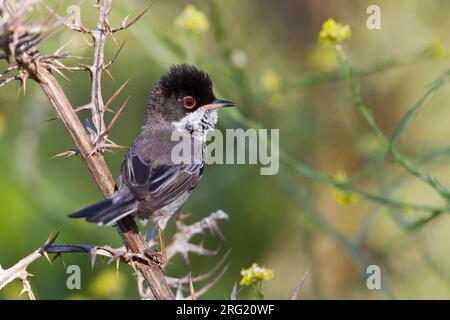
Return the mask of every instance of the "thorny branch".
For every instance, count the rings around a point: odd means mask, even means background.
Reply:
[[[91,30],[81,25],[70,24],[65,18],[61,17],[52,9],[44,5],[50,13],[50,18],[30,22],[26,19],[27,13],[42,4],[42,0],[25,0],[14,2],[7,0],[0,0],[0,14],[2,26],[0,37],[0,59],[6,60],[10,66],[0,74],[0,88],[14,80],[19,80],[24,93],[27,79],[36,80],[56,110],[57,116],[64,124],[77,147],[58,155],[63,156],[80,155],[104,196],[109,198],[114,190],[115,183],[104,159],[102,153],[110,148],[119,146],[108,139],[108,134],[116,122],[125,106],[125,102],[107,126],[104,121],[104,113],[111,110],[112,105],[128,81],[123,84],[104,105],[101,83],[102,73],[106,72],[111,76],[109,68],[116,60],[123,46],[120,46],[116,54],[110,62],[104,63],[104,50],[106,38],[114,33],[128,28],[144,15],[148,8],[128,24],[125,19],[117,28],[110,28],[108,20],[112,0],[99,0],[97,4],[99,15],[96,29]],[[117,223],[125,244],[124,248],[114,249],[87,245],[53,246],[51,239],[42,247],[10,269],[0,271],[0,289],[14,279],[22,279],[24,290],[30,298],[34,298],[28,279],[27,266],[41,255],[46,255],[50,252],[58,254],[65,252],[88,252],[93,258],[97,254],[109,256],[117,261],[121,260],[133,266],[139,279],[139,287],[145,286],[146,290],[145,298],[162,299],[174,299],[173,293],[163,274],[160,261],[153,261],[149,245],[140,233],[132,217],[127,217]],[[65,50],[67,44],[58,49],[53,55],[42,56],[36,45],[54,33],[61,24],[72,30],[92,35],[94,48],[93,64],[80,64],[74,67],[67,67],[60,60],[65,59],[82,59],[83,57],[72,55],[70,50]],[[66,95],[53,74],[55,72],[65,77],[62,71],[88,71],[91,76],[91,88],[90,101],[84,106],[73,108]],[[178,242],[182,241],[189,246],[188,251],[203,254],[199,247],[190,244],[186,236],[180,236],[179,240],[174,239],[171,255],[181,252]],[[93,126],[87,125],[87,133],[76,114],[80,110],[90,110]],[[8,77],[3,76],[16,72]],[[52,22],[52,18],[56,19],[56,23]]]
[[[13,266],[4,270],[0,265],[0,290],[15,279],[21,280],[23,288],[22,293],[27,293],[30,299],[34,300],[35,296],[33,292],[28,278],[32,276],[27,270],[31,263],[43,256],[51,263],[57,258],[66,253],[87,253],[90,257],[91,265],[94,266],[97,256],[101,256],[110,258],[109,262],[115,262],[118,269],[120,261],[132,266],[137,273],[138,288],[142,299],[155,299],[151,289],[146,285],[146,281],[141,272],[137,271],[137,264],[144,263],[150,264],[155,263],[154,256],[131,252],[124,246],[117,248],[113,248],[107,245],[103,246],[88,244],[69,244],[55,245],[54,243],[58,236],[58,232],[48,238],[44,245],[36,250],[26,257],[22,259]],[[190,225],[186,225],[180,220],[177,224],[177,232],[174,236],[172,241],[167,248],[168,252],[167,259],[169,261],[178,253],[183,255],[193,247],[203,248],[203,254],[198,251],[190,251],[199,255],[210,255],[211,251],[204,249],[202,245],[193,244],[191,241],[194,236],[207,230],[214,234],[219,230],[214,231],[219,220],[228,219],[228,215],[222,211],[217,211],[204,218],[200,221]],[[171,277],[166,277],[168,284],[172,287],[177,289],[177,299],[187,299],[181,293],[187,290],[184,286],[204,281],[212,278],[213,279],[197,292],[195,294],[196,297],[200,297],[220,280],[227,269],[226,263],[229,253],[228,251],[212,269],[205,273],[195,277],[188,275],[179,279]],[[152,238],[149,242],[150,247],[156,243]],[[56,254],[51,260],[48,254]],[[184,246],[186,250],[182,249]]]
[[[180,214],[177,218],[177,230],[166,250],[167,258],[169,262],[175,255],[180,254],[184,258],[187,264],[189,264],[188,254],[190,253],[201,256],[210,256],[218,254],[219,249],[213,250],[205,248],[203,243],[196,244],[191,241],[197,234],[204,234],[207,230],[214,236],[224,240],[224,238],[217,223],[221,220],[228,220],[228,214],[221,210],[215,212],[195,223],[187,226],[184,222],[186,216]],[[177,289],[176,299],[195,299],[201,296],[205,293],[219,281],[225,273],[228,266],[226,262],[229,254],[229,250],[214,267],[207,272],[193,277],[189,274],[181,278],[165,277],[170,286]],[[146,288],[142,277],[137,276],[138,285],[141,297],[144,299],[151,299],[151,291]],[[193,285],[208,280],[210,281],[197,291],[193,289]],[[149,242],[150,248],[157,244],[152,238]],[[187,296],[182,295],[184,291],[188,291],[191,295]]]
[[[213,250],[207,249],[201,244],[196,245],[189,242],[196,234],[203,234],[205,230],[209,230],[211,234],[224,241],[224,237],[219,228],[218,221],[228,219],[228,215],[224,211],[220,210],[191,225],[185,225],[184,222],[185,216],[181,214],[178,215],[176,224],[177,228],[177,233],[173,236],[171,244],[166,249],[166,253],[169,260],[178,253],[182,255],[186,262],[189,263],[188,254],[193,253],[198,255],[209,256],[216,255],[220,249]],[[149,243],[152,248],[156,243],[152,239]]]
[[[101,84],[103,72],[105,72],[112,78],[109,68],[115,63],[124,45],[124,43],[119,47],[115,55],[109,62],[105,63],[105,59],[104,50],[107,37],[112,35],[114,31],[109,24],[108,17],[111,7],[112,0],[103,0],[98,3],[99,15],[97,23],[97,28],[93,30],[88,29],[81,24],[77,25],[71,24],[64,18],[60,16],[52,9],[46,5],[47,10],[60,22],[72,30],[88,34],[92,37],[94,49],[94,58],[92,64],[80,64],[74,67],[67,67],[59,62],[58,66],[63,70],[76,71],[85,71],[89,72],[91,80],[90,101],[84,105],[75,109],[76,112],[90,109],[93,127],[88,126],[90,137],[94,147],[89,154],[89,157],[98,152],[103,152],[108,149],[122,147],[108,139],[108,132],[104,119],[104,113],[110,109],[111,105],[116,99],[123,88],[128,82],[127,80],[120,88],[117,93],[110,98],[107,105],[104,104],[102,93],[102,86]],[[76,154],[76,152],[70,151],[59,155],[66,156],[70,156]],[[126,103],[123,106],[117,113],[117,119]],[[56,61],[60,60],[60,56],[56,55]],[[143,13],[147,12],[147,8]],[[142,17],[142,14],[137,17]]]

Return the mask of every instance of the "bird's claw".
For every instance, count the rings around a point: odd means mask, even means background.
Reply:
[[[159,252],[152,249],[148,249],[145,253],[145,257],[149,259],[151,261],[155,263],[163,270],[164,270],[167,263],[167,259],[165,255],[165,254]]]

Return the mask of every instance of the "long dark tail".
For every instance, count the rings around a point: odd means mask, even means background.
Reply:
[[[114,197],[100,202],[75,212],[69,215],[69,217],[74,218],[86,218],[87,221],[101,225],[111,225],[122,218],[137,210],[137,200],[133,199],[123,199]]]

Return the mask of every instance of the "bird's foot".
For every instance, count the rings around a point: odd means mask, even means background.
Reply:
[[[159,252],[152,249],[148,249],[145,253],[146,258],[155,263],[162,269],[160,270],[164,270],[167,263],[167,259],[164,254]]]
[[[146,255],[149,259],[158,264],[161,268],[165,268],[168,262],[168,258],[167,257],[163,230],[160,226],[158,222],[157,222],[148,235],[146,232],[146,238],[147,242],[150,242],[153,238],[156,233],[157,230],[158,232],[159,240],[160,244],[161,252],[155,251],[157,250],[150,249],[146,251]]]

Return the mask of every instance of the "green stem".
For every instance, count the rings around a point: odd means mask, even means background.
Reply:
[[[374,116],[372,110],[365,105],[362,98],[360,86],[355,80],[352,69],[350,65],[341,44],[336,44],[334,47],[343,73],[350,87],[354,103],[357,109],[362,115],[376,136],[384,146],[389,153],[393,156],[394,160],[414,176],[418,178],[432,188],[442,197],[446,200],[450,200],[450,193],[437,179],[426,174],[420,171],[418,167],[404,155],[399,151],[395,144],[400,138],[414,117],[438,90],[442,87],[449,77],[450,70],[436,80],[420,101],[408,112],[400,123],[396,131],[392,140],[386,137],[380,129],[377,124]]]

